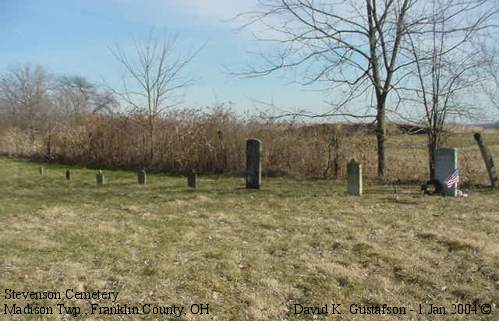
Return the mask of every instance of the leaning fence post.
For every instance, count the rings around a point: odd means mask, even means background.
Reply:
[[[492,155],[487,147],[484,142],[480,134],[481,133],[476,133],[475,132],[474,137],[479,147],[489,176],[490,182],[492,187],[495,187],[498,179],[497,174]]]

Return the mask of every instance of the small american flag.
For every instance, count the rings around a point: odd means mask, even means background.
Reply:
[[[460,178],[458,169],[455,169],[452,173],[452,174],[447,177],[444,181],[448,188],[452,188],[453,186],[459,182]]]

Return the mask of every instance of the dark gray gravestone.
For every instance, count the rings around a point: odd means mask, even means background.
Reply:
[[[480,134],[475,132],[474,137],[478,144],[484,161],[486,166],[489,177],[491,184],[492,187],[495,187],[497,183],[498,177],[497,179],[497,174],[492,155],[487,147],[484,142]]]
[[[458,156],[457,149],[451,148],[442,148],[437,150],[435,162],[435,178],[440,184],[442,188],[442,192],[444,195],[458,197],[458,184],[456,183],[449,187],[447,185],[446,181],[458,168]]]
[[[259,189],[261,185],[261,172],[262,168],[261,164],[262,144],[260,140],[256,139],[248,139],[246,143],[246,189]]]
[[[195,170],[192,170],[188,173],[187,180],[188,187],[195,188],[197,187],[197,174]]]
[[[67,170],[66,168],[65,173],[66,180],[70,180],[71,178],[71,172],[68,168]]]
[[[96,184],[99,186],[101,186],[105,184],[105,178],[104,174],[102,170],[98,170],[100,171],[97,171],[96,176]]]
[[[362,169],[362,165],[357,162],[353,159],[347,164],[347,176],[348,184],[347,182],[348,193],[352,195],[359,196],[363,195],[363,188]]]
[[[137,174],[137,176],[138,184],[142,185],[146,185],[147,183],[147,175],[145,170],[140,170]]]

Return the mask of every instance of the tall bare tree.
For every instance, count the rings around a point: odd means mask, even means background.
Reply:
[[[0,104],[4,113],[9,120],[11,125],[28,131],[33,142],[37,132],[43,132],[50,126],[51,120],[49,116],[52,107],[51,102],[52,77],[40,66],[32,66],[27,64],[10,68],[9,70],[0,75]]]
[[[407,37],[407,48],[415,63],[411,68],[408,86],[403,89],[406,102],[424,112],[420,121],[427,130],[430,179],[435,179],[435,159],[437,149],[441,146],[443,133],[446,123],[450,117],[471,118],[476,112],[482,99],[477,98],[476,93],[481,91],[483,82],[490,78],[481,68],[491,59],[481,49],[479,41],[489,36],[488,32],[496,26],[494,24],[499,15],[493,1],[483,0],[430,0],[428,3],[432,16],[414,32]]]
[[[276,54],[262,53],[262,66],[252,66],[242,73],[248,76],[264,76],[280,70],[297,69],[302,73],[299,83],[306,85],[325,84],[335,97],[341,96],[331,102],[332,109],[326,113],[316,114],[308,112],[290,113],[286,115],[311,117],[344,116],[371,118],[376,122],[376,130],[378,157],[378,176],[385,176],[385,150],[387,106],[390,94],[396,87],[403,75],[399,75],[399,69],[411,62],[402,60],[399,54],[402,41],[412,28],[424,19],[415,12],[417,0],[336,0],[332,1],[296,0],[260,0],[260,10],[242,15],[249,19],[246,25],[262,24],[267,27],[270,37],[261,39],[279,44],[282,50]],[[362,113],[357,109],[349,112],[349,105],[357,102],[359,97],[370,97],[374,101],[366,106],[375,110],[373,114]]]
[[[167,35],[163,37],[151,32],[145,40],[141,41],[133,40],[133,53],[128,53],[121,47],[117,45],[111,48],[111,52],[123,68],[126,75],[122,80],[122,85],[120,89],[114,91],[128,108],[131,113],[144,115],[146,119],[146,124],[148,135],[148,162],[152,163],[154,159],[156,123],[159,115],[163,112],[176,106],[180,103],[182,90],[192,83],[192,78],[186,77],[186,68],[196,55],[200,49],[186,54],[180,54],[176,52],[177,36]]]
[[[28,132],[32,145],[37,141],[42,142],[45,148],[44,155],[48,160],[53,158],[53,138],[56,132],[68,121],[86,113],[112,110],[117,103],[112,94],[108,92],[99,90],[95,85],[89,82],[85,78],[77,76],[57,78],[40,66],[32,66],[28,64],[13,67],[0,75],[0,115],[3,126],[15,127]]]

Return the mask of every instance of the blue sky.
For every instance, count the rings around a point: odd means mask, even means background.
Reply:
[[[243,79],[224,74],[222,66],[242,66],[253,59],[249,52],[260,46],[248,32],[236,31],[237,23],[226,21],[238,13],[250,10],[257,1],[249,0],[39,0],[0,0],[0,71],[23,63],[40,64],[50,72],[60,75],[81,75],[94,82],[116,85],[121,76],[120,67],[109,51],[109,47],[118,44],[124,48],[131,45],[131,38],[145,38],[152,29],[162,32],[177,33],[180,38],[178,50],[191,50],[207,43],[190,67],[189,74],[197,79],[196,84],[187,90],[184,101],[186,106],[198,107],[231,101],[237,111],[250,111],[255,109],[254,100],[271,101],[281,106],[313,109],[317,111],[325,110],[323,94],[309,91],[302,87],[289,85],[289,75],[275,75],[267,78]]]

